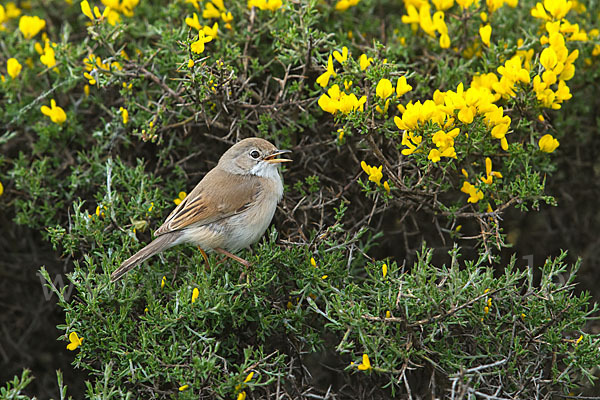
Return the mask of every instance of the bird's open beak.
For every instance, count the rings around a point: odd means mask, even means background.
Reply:
[[[263,158],[263,161],[273,164],[286,162],[290,162],[293,160],[289,159],[282,158],[278,158],[276,157],[287,153],[291,153],[291,151],[289,150],[277,150],[277,151]]]

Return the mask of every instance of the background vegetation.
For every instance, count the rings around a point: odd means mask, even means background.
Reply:
[[[595,395],[600,355],[596,303],[600,297],[598,130],[600,41],[598,6],[595,1],[527,0],[282,1],[278,0],[140,2],[136,0],[68,1],[3,2],[0,8],[0,148],[0,219],[2,223],[0,280],[2,398],[218,398],[575,398]],[[249,272],[234,262],[211,255],[208,267],[194,248],[181,246],[155,257],[114,285],[108,281],[111,271],[148,241],[179,198],[194,186],[232,143],[249,136],[260,136],[293,151],[293,162],[282,171],[287,189],[272,226],[261,242],[242,254],[254,264]]]

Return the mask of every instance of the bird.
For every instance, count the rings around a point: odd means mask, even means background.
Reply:
[[[292,151],[281,150],[265,139],[254,137],[244,139],[230,147],[220,158],[217,165],[205,175],[195,187],[168,216],[164,222],[154,233],[155,239],[120,265],[109,277],[114,282],[152,256],[174,246],[184,243],[194,244],[198,247],[208,265],[207,251],[217,251],[247,266],[249,262],[231,253],[249,246],[260,239],[271,222],[277,206],[283,195],[283,182],[279,168],[281,164],[293,160],[279,157]]]

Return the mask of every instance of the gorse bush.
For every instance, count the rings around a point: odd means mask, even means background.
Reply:
[[[61,339],[75,354],[74,366],[89,372],[86,397],[91,398],[334,398],[549,398],[577,393],[594,378],[600,359],[600,337],[585,330],[597,309],[587,294],[574,291],[578,263],[568,268],[562,255],[523,269],[499,257],[508,244],[501,218],[511,206],[526,212],[557,201],[544,188],[555,170],[565,142],[588,139],[595,131],[582,123],[593,111],[577,91],[598,89],[600,44],[596,3],[560,0],[531,1],[407,0],[403,2],[355,0],[293,2],[282,0],[148,2],[135,0],[69,1],[4,3],[0,7],[0,118],[5,129],[0,139],[0,204],[11,212],[16,223],[40,230],[59,255],[72,262],[72,297],[43,267],[41,271],[65,313]],[[251,269],[211,254],[209,267],[195,248],[179,246],[151,259],[118,283],[110,283],[109,274],[152,238],[152,233],[233,142],[249,136],[263,137],[292,152],[293,162],[282,170],[287,189],[273,225],[261,242],[241,254],[252,263]],[[31,377],[25,372],[1,389],[7,398],[20,398]],[[582,113],[563,113],[570,103]],[[63,398],[66,394],[60,373],[57,381]],[[434,250],[423,241],[443,243]],[[403,239],[388,232],[404,232]]]

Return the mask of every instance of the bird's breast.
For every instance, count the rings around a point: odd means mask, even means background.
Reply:
[[[233,216],[228,219],[229,230],[227,247],[232,250],[240,249],[248,246],[258,241],[262,236],[271,222],[275,212],[277,204],[281,198],[283,193],[283,186],[280,178],[276,180],[272,179],[264,179],[263,185],[254,202],[242,212]]]

